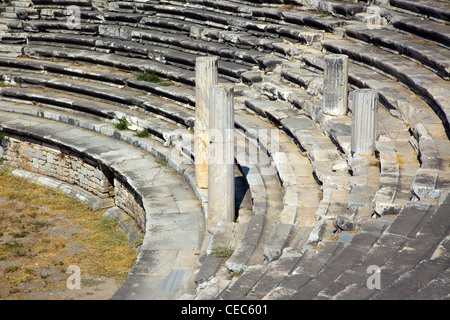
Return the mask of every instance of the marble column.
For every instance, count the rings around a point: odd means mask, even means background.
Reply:
[[[348,107],[347,105],[348,87],[348,58],[346,55],[334,54],[325,55],[324,79],[323,100],[322,112],[325,114],[335,116],[346,115]]]
[[[195,89],[195,114],[194,137],[194,146],[195,170],[197,186],[204,189],[208,188],[208,169],[209,125],[209,116],[210,88],[218,83],[218,73],[217,69],[218,63],[217,57],[198,57],[196,60]]]
[[[219,221],[233,222],[235,218],[235,196],[234,153],[234,90],[232,85],[220,84],[210,88],[210,136],[209,155],[208,178],[208,231],[213,233]]]
[[[373,153],[375,150],[375,143],[378,137],[378,115],[379,95],[378,91],[370,89],[358,89],[353,92],[352,114],[351,149],[352,153]]]

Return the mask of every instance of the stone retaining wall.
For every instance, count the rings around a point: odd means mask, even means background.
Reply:
[[[89,158],[59,146],[53,145],[27,137],[10,134],[2,142],[3,155],[3,159],[6,165],[41,174],[55,178],[68,183],[77,185],[101,198],[106,198],[114,196],[114,188],[111,182],[111,174],[109,170],[102,165]]]
[[[145,227],[145,214],[141,198],[126,182],[102,163],[72,150],[53,144],[51,144],[28,137],[20,136],[8,133],[0,142],[1,147],[0,152],[0,161],[9,166],[55,178],[62,181],[70,184],[74,184],[90,192],[103,199],[110,198],[114,198],[115,205],[119,207],[134,219],[143,230]]]
[[[145,231],[145,226],[146,218],[145,211],[143,208],[142,197],[127,184],[124,180],[120,179],[116,176],[114,180],[115,205],[121,209],[134,219],[141,229]]]

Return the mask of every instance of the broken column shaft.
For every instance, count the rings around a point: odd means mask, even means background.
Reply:
[[[375,145],[378,135],[378,113],[379,95],[378,91],[370,89],[358,89],[353,92],[352,115],[351,149],[352,153],[373,153],[375,150]]]
[[[218,74],[217,69],[218,63],[217,57],[200,57],[196,59],[195,88],[195,114],[194,137],[194,149],[196,182],[199,188],[208,188],[208,169],[209,125],[209,116],[210,88],[218,83]]]
[[[234,88],[230,85],[216,85],[210,89],[210,135],[208,177],[208,231],[213,233],[219,221],[233,222],[235,217],[235,192],[234,169]]]
[[[322,112],[325,114],[334,116],[345,115],[347,112],[348,79],[348,58],[346,55],[330,54],[325,56],[324,78],[323,101]]]

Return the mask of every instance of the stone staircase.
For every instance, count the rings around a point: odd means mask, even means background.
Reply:
[[[80,27],[74,29],[67,23],[67,1],[57,0],[13,1],[2,9],[0,63],[2,86],[0,90],[0,128],[7,133],[48,139],[47,123],[63,128],[81,128],[94,135],[99,133],[135,152],[140,149],[169,164],[183,179],[166,178],[176,184],[174,192],[157,184],[148,186],[136,174],[123,174],[124,179],[142,199],[147,218],[144,228],[146,237],[138,261],[114,299],[448,299],[448,253],[450,169],[448,55],[448,8],[441,1],[376,1],[371,5],[363,1],[273,1],[269,2],[193,0],[187,1],[100,1],[74,0],[69,3],[80,8]],[[234,84],[236,141],[237,220],[232,223],[220,223],[213,235],[205,232],[200,207],[206,215],[207,191],[196,187],[192,164],[194,159],[192,143],[195,101],[195,58],[208,55],[219,57],[219,82]],[[376,88],[380,93],[379,134],[375,155],[352,155],[350,148],[352,91],[358,88]],[[334,117],[322,114],[324,56],[329,53],[341,53],[349,56],[350,111],[346,116]],[[56,134],[51,143],[75,144],[81,152],[96,155],[94,147]],[[168,86],[137,80],[136,72],[148,70],[172,83]],[[372,265],[380,270],[382,287],[371,289],[367,283]],[[134,158],[117,167],[99,156],[103,162],[119,173],[133,168]],[[112,126],[124,117],[135,131],[118,131]],[[235,249],[225,262],[215,256],[215,248]],[[132,134],[144,128],[150,132],[152,138],[138,138]],[[174,226],[170,224],[178,209],[187,210]],[[193,211],[198,222],[192,228]],[[187,201],[183,209],[176,201]],[[182,188],[192,189],[189,197]],[[191,245],[181,244],[188,237]]]

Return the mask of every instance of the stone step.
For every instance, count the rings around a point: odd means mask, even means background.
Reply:
[[[356,263],[358,262],[361,256],[370,246],[356,245],[348,245],[343,247],[340,253],[332,257],[327,263],[322,270],[303,286],[294,294],[290,298],[296,300],[303,299],[307,299],[309,300],[317,298],[329,283],[333,283],[341,274],[350,268]]]
[[[226,45],[224,44],[236,45],[238,48],[249,49],[253,48],[259,51],[259,55],[270,52],[273,47],[272,43],[278,40],[271,38],[253,36],[249,33],[235,32],[214,28],[205,27],[194,23],[189,23],[183,20],[179,20],[167,18],[162,18],[153,16],[151,17],[144,18],[139,26],[145,32],[157,31],[166,34],[170,33],[185,34],[197,40],[202,40],[200,43],[204,42],[209,43],[210,46],[215,45],[220,48],[219,44]],[[193,45],[191,40],[191,45]]]
[[[432,0],[422,1],[416,2],[418,1],[402,0],[391,0],[390,5],[428,16],[434,17],[446,21],[450,21],[450,11],[448,8],[447,4],[440,1]]]
[[[436,169],[446,171],[446,167],[448,166],[446,159],[446,155],[442,148],[438,147],[441,143],[448,146],[448,144],[443,142],[442,135],[440,140],[436,132],[433,132],[433,128],[424,124],[417,124],[413,129],[413,133],[418,145],[417,144],[418,157],[421,163],[421,167],[424,169]]]
[[[236,61],[242,61],[251,64],[256,64],[260,63],[259,61],[265,58],[266,54],[250,49],[240,49],[231,47],[221,43],[219,38],[219,42],[215,41],[204,41],[198,37],[196,41],[192,41],[190,38],[160,31],[150,30],[144,30],[137,28],[129,28],[133,41],[149,41],[156,44],[165,45],[170,44],[173,48],[177,47],[181,50],[185,50],[191,52],[198,52],[204,54],[211,54],[216,55],[225,59],[230,59]],[[201,35],[203,36],[205,30],[201,30]]]
[[[261,32],[278,37],[286,37],[294,41],[298,41],[308,44],[321,39],[321,32],[313,29],[306,29],[294,24],[286,24],[282,19],[281,14],[282,10],[269,8],[258,8],[242,5],[237,7],[231,2],[226,1],[218,5],[215,3],[204,2],[191,6],[190,4],[170,2],[170,8],[165,8],[164,15],[159,14],[160,17],[178,18],[183,20],[183,15],[188,15],[188,21],[201,21],[206,27],[215,27],[222,29],[236,28],[238,30],[247,29],[251,34],[254,30],[261,36]],[[225,10],[218,9],[218,6],[225,8]],[[161,8],[155,8],[159,13]]]
[[[131,52],[144,58],[148,57],[151,59],[174,64],[180,64],[184,65],[189,69],[195,65],[195,55],[204,55],[209,54],[216,55],[224,59],[219,61],[219,72],[232,78],[239,77],[242,70],[247,71],[242,64],[246,64],[250,65],[255,64],[264,64],[267,59],[266,54],[253,50],[245,50],[232,48],[220,43],[198,40],[194,42],[186,36],[178,35],[152,30],[148,30],[123,26],[99,26],[99,34],[103,38],[83,36],[73,37],[64,33],[48,34],[44,33],[30,34],[28,37],[30,44],[38,44],[43,42],[62,43],[69,43],[75,45],[81,45],[80,49],[85,45],[94,47],[98,50],[108,50],[106,51],[125,54]],[[239,64],[231,61],[243,62]]]
[[[279,286],[283,281],[285,279],[290,276],[296,265],[298,265],[302,259],[306,259],[308,249],[297,247],[293,248],[289,247],[283,250],[283,253],[280,258],[268,264],[263,275],[261,277],[249,290],[247,297],[257,299],[263,299],[270,292]]]
[[[349,185],[348,166],[347,162],[339,155],[334,144],[323,134],[323,130],[313,121],[309,118],[300,114],[280,119],[279,124],[284,128],[308,157],[312,165],[313,175],[321,185],[322,195],[321,199],[317,207],[315,215],[316,221],[315,227],[311,232],[311,237],[309,242],[317,242],[319,238],[324,236],[324,233],[327,228],[326,220],[336,218],[339,211],[346,207],[346,196],[350,189]],[[272,108],[278,106],[275,102],[260,103],[256,104],[249,101],[248,104],[253,109],[264,107],[264,112],[268,113],[272,113],[273,117],[279,117],[281,110],[286,113],[285,109],[275,109],[277,113],[263,106],[272,104]]]
[[[245,272],[238,278],[233,282],[233,281],[218,295],[218,299],[222,300],[226,300],[245,299],[248,292],[247,288],[251,288],[261,277],[264,271],[265,267],[261,265],[254,265],[256,266],[251,266],[247,268]]]
[[[420,277],[416,279],[411,279],[411,275],[422,269],[423,265],[428,265],[431,267],[429,271],[433,274],[433,263],[439,261],[439,252],[434,252],[440,245],[442,251],[442,243],[447,241],[449,224],[445,217],[448,210],[448,194],[442,204],[437,206],[432,205],[428,207],[424,214],[417,214],[421,218],[414,227],[407,235],[411,240],[399,251],[394,254],[385,264],[382,268],[382,272],[386,273],[387,280],[383,285],[386,290],[374,296],[379,298],[393,294],[401,286],[408,296],[408,287],[415,286],[422,281]],[[407,285],[405,281],[407,279],[411,280]],[[425,278],[431,274],[424,273]],[[418,289],[415,288],[413,293]]]
[[[450,47],[450,34],[448,26],[431,20],[413,16],[411,15],[395,15],[389,22],[396,28],[400,30],[408,32],[420,37],[433,41],[435,41],[447,47]]]
[[[439,200],[448,193],[448,187],[450,183],[450,175],[448,171],[442,171],[430,169],[418,169],[411,188],[415,198],[422,200],[430,199]]]
[[[107,4],[109,5],[105,8],[97,3],[95,5],[94,3],[94,8],[99,9],[107,10],[111,12],[136,12],[140,13],[141,12],[147,13],[153,12],[152,9],[152,3],[149,1],[144,2],[136,1],[115,1]]]
[[[295,65],[294,68],[288,68],[286,67],[281,70],[281,75],[282,79],[289,82],[299,86],[305,89],[307,93],[316,96],[320,99],[322,99],[323,91],[323,76],[314,72],[299,68]]]
[[[358,14],[366,12],[366,6],[358,2],[354,3],[345,1],[333,1],[328,0],[322,1],[318,4],[318,9],[324,12],[331,13],[338,16],[349,19],[355,19]]]
[[[82,7],[90,7],[92,3],[92,0],[33,0],[34,5],[51,5],[49,6],[58,5],[76,5]]]
[[[449,257],[443,249],[448,247],[448,236],[439,245],[437,250],[438,252],[429,259],[420,261],[417,265],[412,267],[411,270],[406,272],[388,287],[383,290],[384,291],[372,297],[373,300],[384,299],[396,299],[414,296],[425,285],[431,281],[438,278],[448,267],[448,261]]]
[[[397,151],[395,141],[378,141],[376,144],[380,159],[380,166],[381,170],[380,175],[380,190],[378,190],[373,201],[374,211],[379,215],[397,215],[401,209],[412,197],[410,190],[412,183],[411,177],[414,177],[415,173],[420,165],[418,160],[414,160],[416,157],[409,157],[407,162],[403,160],[405,155]],[[407,167],[410,174],[406,173],[403,167]],[[399,170],[401,166],[403,170]]]
[[[190,22],[186,21],[168,17],[160,17],[153,15],[151,16],[145,17],[141,20],[139,25],[142,29],[151,28],[156,28],[160,30],[167,30],[167,32],[189,34],[193,32],[193,28],[199,28],[197,23]]]
[[[435,216],[437,220],[442,218],[442,212],[438,213],[435,206],[417,203],[409,203],[392,222],[387,223],[387,228],[380,229],[382,233],[376,241],[353,268],[346,271],[329,287],[321,292],[322,298],[331,299],[350,299],[360,297],[357,299],[370,299],[394,297],[395,288],[389,289],[392,283],[402,284],[402,293],[394,298],[396,299],[401,296],[410,295],[416,292],[409,293],[405,290],[421,281],[419,276],[418,282],[412,280],[409,276],[416,268],[420,270],[421,264],[426,264],[431,254],[423,248],[434,248],[445,235],[446,226],[435,228],[430,226]],[[372,266],[381,268],[381,288],[374,289],[368,288],[367,282],[371,273],[367,270]],[[384,218],[371,221],[383,223]],[[441,206],[441,211],[445,211],[445,206]],[[436,240],[435,245],[430,243]],[[425,277],[430,275],[426,273]],[[406,283],[408,278],[410,282]]]
[[[3,44],[0,48],[0,55],[2,56],[2,60],[4,57],[5,59],[13,57],[17,57],[22,55],[22,47],[21,45],[9,44]]]
[[[255,7],[248,5],[244,2],[240,1],[238,6],[236,5],[236,1],[221,1],[220,3],[213,1],[194,0],[187,3],[183,1],[175,0],[168,0],[161,2],[166,4],[177,5],[189,8],[196,8],[200,7],[204,10],[206,10],[226,14],[234,14],[245,17],[250,17],[251,10]]]
[[[17,16],[15,12],[11,12],[3,11],[5,12],[1,12],[0,15],[1,17],[11,19],[17,19]]]
[[[429,207],[420,204],[406,205],[397,217],[404,217],[400,220],[394,219],[392,223],[388,220],[384,219],[379,219],[373,220],[382,223],[386,223],[383,228],[382,232],[377,241],[360,257],[360,261],[355,266],[343,273],[341,277],[336,280],[340,285],[333,289],[328,291],[327,295],[333,297],[333,299],[349,299],[359,297],[358,299],[367,299],[377,293],[377,290],[368,288],[367,283],[368,278],[375,270],[369,271],[369,267],[374,266],[380,268],[408,242],[407,236],[412,230],[411,226],[405,226],[405,229],[398,228],[405,223],[405,218],[409,217],[410,225],[415,224],[417,218],[425,213]],[[386,224],[389,227],[385,228]]]
[[[99,25],[82,20],[74,22],[73,23],[71,19],[63,18],[60,20],[26,20],[22,21],[22,26],[23,31],[35,33],[40,32],[56,32],[60,31],[69,34],[97,35],[98,35],[99,31]]]
[[[326,16],[319,12],[314,13],[306,12],[300,12],[293,10],[286,10],[281,13],[282,17],[285,22],[300,25],[308,26],[314,28],[321,29],[332,33],[334,29],[342,26],[348,23],[345,20],[330,16]]]
[[[32,2],[30,1],[11,1],[11,5],[13,5],[15,7],[20,8],[18,7],[23,8],[28,8],[32,6]]]
[[[98,11],[88,11],[80,10],[80,19],[86,19],[87,21],[96,22],[96,21],[101,23],[105,21],[109,21],[129,23],[140,23],[141,19],[147,16],[147,14],[139,13],[132,13],[128,12],[126,13],[120,12]],[[42,16],[42,9],[41,11],[41,18]],[[53,15],[56,12],[52,12]]]
[[[450,276],[450,270],[448,269],[434,279],[430,280],[429,282],[425,284],[412,295],[411,299],[417,300],[426,299],[441,300],[448,299],[448,291],[447,286],[448,280]]]
[[[230,17],[230,14],[223,16],[226,18],[218,20],[222,25],[225,21],[239,29],[243,27],[247,28],[247,33],[252,34],[252,31],[257,31],[260,36],[262,31],[266,37],[277,37],[286,38],[296,42],[304,43],[309,45],[313,42],[322,39],[322,32],[314,29],[302,27],[292,24],[287,24],[281,21],[266,19],[262,22],[261,17],[265,13],[256,11],[269,10],[266,8],[262,8],[259,10],[256,8],[252,8],[252,13],[256,20],[245,20],[232,14],[230,19],[226,20]],[[192,25],[192,23],[184,21],[176,21],[173,15],[170,20],[172,26],[175,25],[181,30],[188,30],[187,26]],[[167,22],[162,22],[163,19],[156,17],[150,17],[141,21],[142,23],[162,26]],[[219,14],[216,9],[214,13],[216,20]],[[196,28],[200,27],[198,21],[194,26]],[[198,7],[195,12],[199,13]],[[216,30],[220,32],[221,27]],[[282,18],[279,14],[277,18]],[[192,26],[190,31],[192,35]],[[210,15],[209,12],[204,14]],[[213,25],[209,25],[211,28]]]
[[[382,48],[387,48],[412,58],[436,70],[437,74],[447,80],[449,79],[450,71],[450,60],[448,57],[448,49],[437,46],[433,41],[428,43],[423,40],[417,38],[415,39],[410,35],[406,35],[385,29],[369,29],[365,28],[364,24],[355,24],[357,25],[345,26],[344,29],[347,36],[358,39]]]

